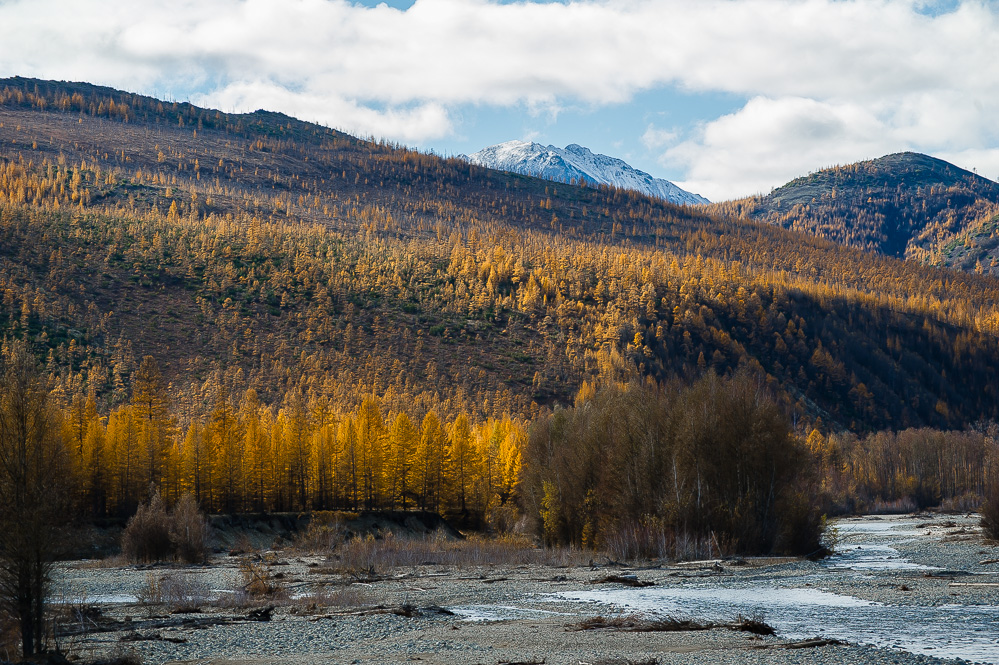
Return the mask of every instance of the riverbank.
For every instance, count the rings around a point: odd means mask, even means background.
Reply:
[[[971,631],[970,642],[939,622],[950,615],[959,624],[992,628],[982,637],[996,639],[999,601],[999,564],[981,562],[999,558],[999,549],[983,542],[973,517],[934,516],[847,519],[838,522],[837,556],[818,562],[770,558],[624,568],[562,555],[543,554],[490,566],[429,560],[393,569],[346,570],[335,560],[277,550],[216,558],[208,566],[144,568],[71,561],[59,567],[56,587],[70,620],[63,624],[60,647],[87,659],[134,652],[146,663],[414,663],[496,664],[503,663],[743,663],[936,663],[958,656],[981,662],[999,662],[999,648],[982,658]],[[632,615],[730,624],[739,615],[757,615],[778,630],[774,637],[724,628],[675,632],[636,632],[611,629],[578,630],[586,619]],[[249,570],[274,587],[272,595],[254,598],[246,595]],[[919,621],[917,608],[925,608],[932,620]],[[899,628],[907,624],[918,630],[914,636]]]

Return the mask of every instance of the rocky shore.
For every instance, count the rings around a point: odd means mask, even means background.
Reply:
[[[974,517],[930,515],[843,520],[837,524],[836,556],[820,561],[772,558],[626,566],[578,556],[566,561],[459,566],[432,561],[396,568],[343,571],[332,558],[283,550],[217,556],[206,566],[117,566],[104,562],[67,562],[57,570],[56,599],[63,609],[58,647],[82,659],[137,656],[145,663],[451,663],[458,664],[703,663],[708,665],[736,663],[953,663],[952,654],[982,654],[969,660],[999,663],[999,561],[999,548],[983,541]],[[897,610],[901,620],[918,611],[969,613],[993,629],[994,657],[981,650],[976,633],[958,645],[959,636],[935,637],[940,631],[913,638],[890,634],[879,644],[877,628],[849,640],[852,622],[870,611],[889,616]],[[626,630],[612,620],[595,629],[589,619],[636,616],[659,621],[657,630]],[[729,624],[749,612],[778,630],[773,636],[733,629]],[[664,618],[719,626],[702,630],[664,630]],[[807,614],[815,608],[833,619],[808,634]],[[270,588],[247,589],[258,582]]]

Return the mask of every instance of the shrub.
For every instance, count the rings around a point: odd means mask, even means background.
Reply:
[[[490,531],[499,534],[505,534],[516,533],[521,526],[522,517],[516,507],[509,503],[504,505],[495,507],[489,512],[487,519],[487,525]]]
[[[345,541],[345,522],[349,519],[351,514],[332,511],[315,511],[312,516],[308,526],[304,532],[300,532],[295,538],[295,548],[309,553],[330,553]]]
[[[941,512],[960,513],[967,513],[977,511],[981,509],[983,502],[983,498],[977,494],[972,492],[968,492],[957,496],[943,499],[940,506]]]
[[[344,608],[359,607],[371,602],[369,596],[364,589],[353,586],[331,588],[327,587],[322,587],[295,597],[294,602],[300,608],[296,613],[304,613],[322,608],[335,607]]]
[[[284,587],[263,564],[251,561],[243,561],[240,565],[240,572],[242,580],[239,593],[254,599],[268,599],[283,598],[287,595]]]
[[[204,584],[193,579],[186,575],[168,574],[160,576],[149,572],[147,576],[146,586],[138,593],[140,603],[144,605],[166,605],[171,612],[177,613],[197,612],[200,606],[209,601],[211,596],[210,589]]]
[[[193,579],[187,575],[168,574],[164,576],[160,582],[160,587],[163,603],[167,605],[172,613],[182,613],[197,612],[199,608],[211,599],[211,592],[208,586],[202,582]]]
[[[177,558],[187,563],[200,563],[206,560],[209,548],[209,529],[206,518],[199,512],[196,500],[191,494],[184,494],[177,503],[171,516],[170,525],[170,540]]]
[[[184,494],[172,512],[168,511],[158,491],[154,491],[148,505],[140,504],[135,515],[129,520],[122,535],[122,555],[131,562],[153,562],[175,557],[190,564],[204,561],[208,552],[209,532],[207,522],[198,510],[196,502],[192,495]]]
[[[907,514],[916,512],[918,508],[916,501],[911,496],[908,496],[893,500],[876,499],[871,507],[867,512],[874,515],[901,514]]]
[[[151,562],[163,560],[171,556],[174,550],[171,538],[171,518],[157,490],[151,497],[148,505],[140,504],[135,515],[128,522],[122,535],[122,553],[128,560],[136,562]]]

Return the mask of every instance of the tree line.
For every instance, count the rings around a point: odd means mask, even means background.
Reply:
[[[435,412],[386,411],[377,396],[364,396],[355,410],[345,410],[327,397],[292,391],[274,408],[263,404],[251,388],[236,400],[220,391],[207,415],[180,426],[170,407],[170,396],[153,357],[146,356],[137,371],[130,401],[100,416],[93,394],[76,397],[62,413],[62,433],[71,453],[72,479],[81,508],[92,515],[128,515],[156,489],[169,505],[188,493],[207,511],[230,513],[346,509],[420,509],[444,512],[472,525],[481,525],[492,509],[510,502],[519,476],[525,423],[512,416],[473,421],[463,412],[446,421]]]

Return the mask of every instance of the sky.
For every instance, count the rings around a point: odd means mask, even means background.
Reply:
[[[793,178],[826,167],[908,150],[934,155],[995,180],[999,175],[999,0],[586,0],[560,1],[449,0],[0,0],[0,75],[89,82],[233,112],[270,109],[363,136],[382,138],[445,155],[466,154],[512,138],[562,146],[576,142],[717,201],[767,192]]]

